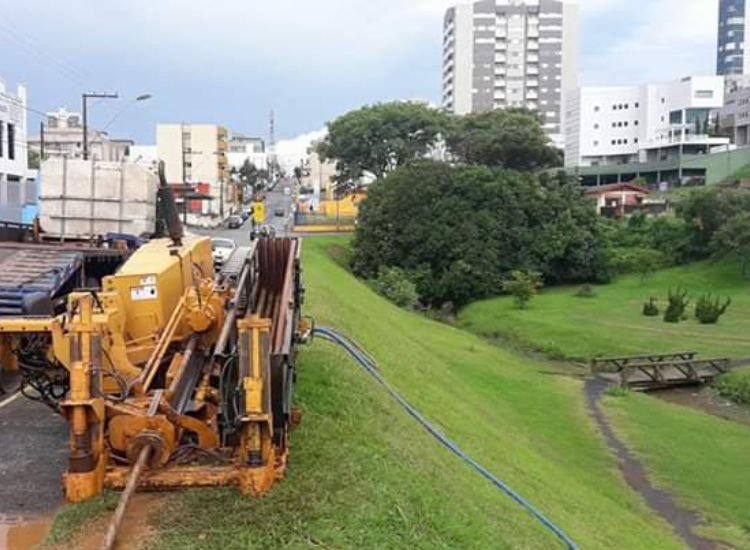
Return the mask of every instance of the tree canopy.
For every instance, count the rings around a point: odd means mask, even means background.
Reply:
[[[424,305],[440,307],[449,302],[458,307],[473,300],[502,292],[502,282],[515,270],[531,270],[540,272],[548,283],[599,281],[607,278],[607,258],[601,234],[602,226],[591,201],[587,200],[578,186],[563,179],[542,180],[532,174],[498,170],[477,166],[453,166],[438,162],[421,160],[399,168],[370,187],[367,200],[362,203],[354,244],[352,267],[357,274],[366,278],[376,277],[382,267],[398,267],[411,275]]]
[[[335,160],[340,180],[357,180],[367,171],[380,179],[397,167],[425,155],[438,139],[445,126],[445,114],[425,104],[416,102],[394,102],[367,106],[346,114],[328,124],[328,135],[318,146],[317,151],[324,160]]]
[[[533,170],[563,165],[560,151],[551,145],[543,129],[538,115],[525,109],[508,109],[478,113],[457,117],[452,117],[445,133],[447,147],[456,159],[467,164],[475,164],[519,170]]]

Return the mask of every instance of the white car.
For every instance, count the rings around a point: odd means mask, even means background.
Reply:
[[[234,240],[225,238],[214,238],[212,241],[212,250],[214,266],[215,271],[219,271],[234,252],[236,250],[237,246]]]

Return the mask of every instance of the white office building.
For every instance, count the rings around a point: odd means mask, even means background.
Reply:
[[[28,168],[27,117],[27,96],[26,87],[18,85],[14,93],[8,90],[4,82],[0,79],[0,221],[22,222],[24,207],[36,203],[36,187]]]
[[[568,0],[484,0],[469,4],[461,4],[447,10],[444,21],[443,50],[443,107],[458,115],[512,107],[524,107],[541,113],[545,129],[556,144],[562,145],[562,108],[565,90],[577,88],[578,3]]]
[[[565,163],[567,167],[584,166],[598,166],[668,161],[685,154],[705,154],[728,146],[729,139],[716,137],[716,118],[724,100],[724,78],[716,76],[704,77],[689,77],[666,84],[655,84],[627,87],[583,87],[568,95],[566,104],[565,145]]]
[[[246,161],[250,161],[258,170],[268,170],[268,154],[266,150],[265,141],[259,137],[249,137],[235,132],[229,139],[229,151],[227,155],[230,167],[239,170]]]

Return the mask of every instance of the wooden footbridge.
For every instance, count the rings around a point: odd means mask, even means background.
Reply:
[[[591,360],[592,373],[636,391],[651,391],[681,386],[705,384],[717,377],[730,371],[733,367],[731,359],[725,358],[705,359],[697,358],[697,352],[678,352],[674,353],[655,354],[602,358],[595,358]]]

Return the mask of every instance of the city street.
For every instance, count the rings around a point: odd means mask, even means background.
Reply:
[[[263,224],[274,228],[278,237],[285,236],[291,233],[293,222],[292,206],[293,202],[291,196],[284,195],[284,187],[290,186],[282,181],[277,185],[275,190],[266,193],[265,210],[266,218]],[[239,245],[247,244],[249,240],[252,226],[251,220],[248,219],[241,228],[231,229],[224,227],[213,229],[189,229],[189,231],[200,235],[229,238],[233,240]],[[283,216],[276,216],[276,210],[284,212]]]

